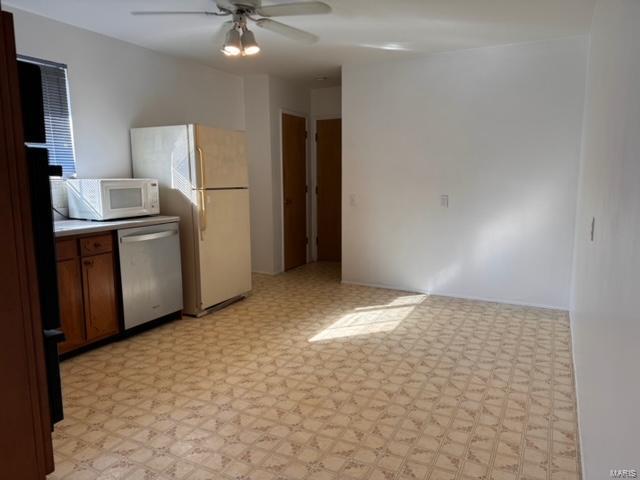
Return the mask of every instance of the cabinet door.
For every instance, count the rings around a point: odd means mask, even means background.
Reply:
[[[116,334],[119,330],[117,308],[117,303],[114,268],[114,258],[112,253],[105,253],[82,259],[82,271],[84,291],[84,305],[87,341],[91,341]]]
[[[72,259],[57,262],[59,294],[60,309],[62,328],[65,335],[65,341],[59,344],[59,353],[65,353],[83,345],[86,341],[85,324],[83,308],[82,283],[82,273],[80,267],[80,261],[77,257]]]

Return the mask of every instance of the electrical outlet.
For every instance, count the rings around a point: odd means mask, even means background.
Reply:
[[[355,207],[357,202],[356,199],[356,195],[354,194],[350,194],[349,197],[349,202],[350,206]]]
[[[449,206],[449,196],[447,195],[441,195],[440,198],[440,203],[441,207],[446,208],[450,207]]]

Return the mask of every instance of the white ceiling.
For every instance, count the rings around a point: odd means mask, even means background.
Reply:
[[[226,58],[219,51],[219,46],[213,43],[213,37],[223,19],[209,16],[135,17],[128,13],[133,10],[195,10],[216,8],[213,0],[5,0],[6,4],[155,50],[205,63],[223,70],[239,73],[267,73],[308,82],[319,76],[329,76],[326,85],[340,83],[340,65],[353,62],[364,62],[413,56],[419,54],[530,41],[583,34],[589,31],[595,0],[323,0],[334,8],[332,14],[304,17],[284,17],[277,19],[294,26],[320,35],[320,43],[310,46],[299,44],[255,27],[256,37],[262,48],[261,55],[249,58]],[[262,4],[287,3],[292,0],[271,1],[264,0]]]

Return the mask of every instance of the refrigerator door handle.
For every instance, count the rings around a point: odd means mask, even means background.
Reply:
[[[205,193],[204,189],[206,188],[205,173],[204,157],[204,153],[201,147],[196,146],[196,150],[198,155],[199,168],[200,172],[200,182],[199,186],[200,200],[199,212],[200,218],[200,237],[201,241],[204,241],[204,231],[206,230],[207,226],[206,214]]]
[[[205,190],[201,189],[199,190],[200,198],[199,206],[200,228],[200,237],[201,241],[204,241],[204,233],[207,227],[206,209],[205,202],[206,201],[205,194]]]
[[[196,148],[198,155],[199,164],[200,176],[200,181],[199,188],[203,189],[206,188],[205,175],[204,155],[203,151],[200,147],[196,147]]]

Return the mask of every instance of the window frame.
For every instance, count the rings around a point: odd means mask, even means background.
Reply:
[[[69,85],[68,66],[65,64],[42,59],[25,55],[17,55],[17,59],[21,61],[34,64],[43,67],[52,68],[56,68],[64,71],[65,85],[67,103],[68,119],[68,127],[70,139],[70,144],[71,154],[73,161],[73,172],[63,171],[63,178],[70,178],[76,175],[77,169],[77,163],[75,145],[72,112],[71,98]],[[50,138],[47,138],[47,143],[26,143],[26,145],[32,148],[44,148],[49,152],[55,147],[49,143]],[[51,162],[52,155],[49,153],[49,161]],[[49,163],[53,165],[60,165],[57,163]],[[43,110],[47,111],[46,106]]]

